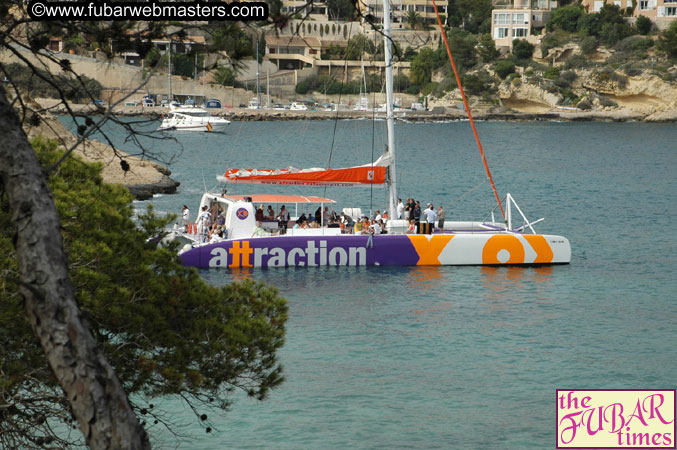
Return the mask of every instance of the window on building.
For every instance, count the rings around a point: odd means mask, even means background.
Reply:
[[[415,11],[418,12],[423,12],[425,8],[425,6],[421,5],[416,5],[415,7]]]
[[[520,25],[524,24],[528,24],[528,16],[524,13],[515,13],[512,15],[513,23],[514,24]]]
[[[510,24],[510,14],[508,13],[495,13],[494,16],[494,24],[497,25],[506,25]]]
[[[645,10],[649,9],[649,0],[640,0],[639,3],[639,10]]]
[[[529,36],[529,29],[527,28],[513,28],[513,37],[518,38],[523,38]]]
[[[505,38],[510,36],[509,32],[509,28],[505,27],[499,27],[494,29],[494,38],[497,39]]]
[[[665,16],[668,17],[672,17],[677,16],[677,7],[665,7]]]

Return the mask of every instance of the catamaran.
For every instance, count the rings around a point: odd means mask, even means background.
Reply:
[[[389,186],[388,218],[384,234],[373,234],[366,230],[356,231],[348,227],[292,227],[298,216],[298,205],[319,204],[322,217],[325,205],[335,202],[330,199],[310,196],[254,195],[228,195],[226,189],[219,193],[205,193],[199,206],[205,217],[210,217],[225,228],[226,235],[207,239],[204,223],[188,224],[185,230],[175,229],[170,238],[181,241],[180,257],[185,265],[199,267],[247,268],[386,265],[535,265],[569,264],[571,256],[570,244],[566,237],[536,233],[533,226],[542,220],[528,221],[510,194],[506,194],[505,209],[496,191],[478,138],[479,147],[501,214],[497,219],[492,211],[490,221],[449,221],[431,234],[411,233],[409,221],[397,218],[397,188],[394,132],[392,50],[389,0],[384,0],[384,32],[386,67],[386,111],[388,144],[383,155],[373,163],[345,168],[230,169],[216,179],[231,184],[254,184],[298,186]],[[265,216],[259,204],[284,204],[286,213]],[[360,217],[361,211],[353,208],[343,210],[353,217]],[[477,136],[469,109],[467,109],[470,121]],[[297,214],[287,221],[287,214]],[[455,72],[455,66],[449,50],[449,55]]]

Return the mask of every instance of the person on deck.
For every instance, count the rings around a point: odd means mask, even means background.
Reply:
[[[424,212],[425,217],[427,225],[427,228],[428,234],[432,234],[434,229],[435,223],[437,219],[437,214],[434,209],[433,205],[430,203],[428,203],[428,207]]]
[[[182,212],[182,216],[184,228],[184,232],[188,232],[188,228],[190,221],[190,213],[189,209],[187,205],[183,205]]]
[[[404,205],[401,199],[398,199],[398,202],[396,210],[397,217],[396,218],[398,219],[403,219]]]
[[[280,212],[277,217],[278,223],[278,227],[280,230],[280,234],[286,234],[289,218],[289,212],[286,210],[285,205],[282,205],[280,211]]]
[[[444,229],[444,224],[446,216],[446,212],[441,205],[440,205],[437,211],[438,223],[438,227],[442,232]]]
[[[275,213],[272,207],[272,205],[269,205],[267,211],[267,216],[264,218],[267,220],[275,220]]]

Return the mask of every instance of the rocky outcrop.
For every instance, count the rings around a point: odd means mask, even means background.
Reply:
[[[498,95],[505,107],[510,109],[527,112],[544,112],[556,107],[561,100],[561,96],[549,92],[537,85],[523,82],[519,79],[503,82],[499,87]]]
[[[581,85],[583,89],[608,96],[622,108],[626,108],[645,115],[651,115],[663,111],[668,111],[677,108],[677,83],[665,81],[657,75],[651,74],[645,72],[638,76],[629,77],[623,74],[609,70],[601,71],[586,70],[578,72]]]

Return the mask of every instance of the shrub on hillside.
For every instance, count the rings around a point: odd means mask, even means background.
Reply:
[[[521,39],[514,39],[513,42],[513,47],[512,52],[517,58],[522,59],[531,59],[533,55],[534,45],[525,40]]]
[[[549,30],[560,29],[570,32],[576,32],[578,28],[578,19],[585,13],[582,7],[578,5],[567,5],[569,6],[564,6],[553,11],[551,18],[547,25]]]
[[[640,34],[645,35],[647,35],[651,30],[653,26],[653,23],[648,17],[641,15],[637,18],[636,25],[636,27]]]
[[[677,58],[677,22],[672,22],[667,30],[663,31],[659,37],[657,44],[657,48],[671,58]]]
[[[511,61],[505,60],[500,61],[495,64],[494,70],[498,76],[502,79],[506,79],[507,76],[515,72],[515,63]]]
[[[593,36],[587,36],[581,41],[580,46],[582,53],[586,55],[589,55],[596,51],[598,44],[597,38]]]
[[[588,110],[592,109],[592,104],[588,98],[587,97],[582,100],[576,105],[579,109],[584,110]]]

